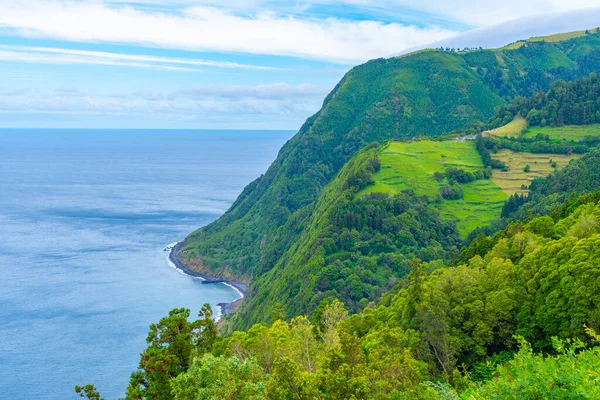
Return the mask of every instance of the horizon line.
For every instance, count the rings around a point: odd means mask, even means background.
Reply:
[[[76,128],[70,127],[66,128],[54,127],[49,128],[31,127],[0,127],[0,133],[5,130],[105,130],[119,130],[152,131],[250,131],[263,132],[267,131],[272,132],[296,132],[299,130],[291,129],[246,129],[224,128],[88,128],[90,127],[82,128]]]

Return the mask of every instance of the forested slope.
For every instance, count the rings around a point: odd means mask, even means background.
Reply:
[[[501,125],[518,115],[525,117],[528,126],[554,126],[595,124],[600,122],[600,80],[597,74],[592,73],[587,77],[569,82],[560,80],[553,83],[548,91],[541,91],[527,97],[521,96],[516,98],[509,104],[500,108],[497,112],[497,116],[489,122],[493,125]]]
[[[574,151],[585,153],[595,148],[600,137],[590,138],[584,142],[568,142],[559,138],[506,138],[484,137],[480,135],[476,140],[465,140],[464,136],[391,142],[378,148],[373,145],[360,152],[347,163],[335,179],[325,187],[315,202],[294,214],[263,250],[263,265],[275,265],[255,278],[249,297],[245,300],[239,313],[228,320],[227,328],[245,328],[254,323],[269,320],[274,311],[287,318],[313,311],[324,298],[340,299],[351,312],[358,312],[408,273],[412,256],[431,264],[427,268],[432,270],[454,262],[462,244],[460,239],[477,227],[482,228],[502,216],[506,217],[485,231],[492,232],[518,216],[506,219],[527,201],[518,215],[520,219],[548,213],[571,194],[593,190],[598,184],[598,152],[594,151],[581,162],[575,162],[563,173],[557,168],[582,155],[570,153]],[[569,83],[562,81],[553,84],[550,91],[516,99],[508,106],[500,108],[499,115],[487,123],[496,124],[504,113],[509,121],[527,104],[546,104],[539,107],[539,112],[550,115],[547,110],[575,109],[574,105],[593,103],[600,82],[594,76]],[[517,181],[523,190],[531,187],[531,198],[521,194],[514,196],[503,206],[506,197],[503,190]],[[529,160],[535,174],[509,168],[514,162],[501,162],[497,158],[502,156],[512,160]],[[534,176],[545,176],[553,171],[559,182],[545,188],[540,179],[532,181]],[[553,154],[540,154],[538,149],[542,149]]]
[[[321,189],[331,180],[354,153],[372,141],[382,141],[394,137],[410,137],[423,134],[439,135],[458,128],[471,121],[489,118],[502,100],[485,86],[481,80],[459,55],[435,51],[428,51],[400,58],[375,60],[350,70],[326,100],[322,109],[305,123],[298,134],[283,147],[277,159],[264,176],[247,187],[232,207],[220,220],[188,236],[185,248],[191,257],[190,263],[201,259],[205,268],[248,278],[257,272],[268,269],[273,265],[261,265],[261,248],[272,240],[277,228],[285,223],[292,213],[313,201]]]
[[[277,159],[264,175],[247,187],[229,211],[216,222],[195,232],[186,239],[182,257],[193,268],[215,275],[252,282],[248,296],[237,315],[232,318],[228,327],[242,328],[266,319],[281,301],[284,315],[291,316],[313,310],[322,299],[330,296],[342,298],[353,312],[377,298],[394,280],[405,275],[408,255],[415,254],[432,261],[458,252],[452,234],[433,234],[453,230],[423,198],[406,193],[398,194],[398,201],[413,204],[413,210],[406,210],[384,196],[376,196],[361,203],[354,200],[346,211],[341,204],[348,187],[356,188],[359,181],[349,183],[347,178],[331,182],[347,161],[369,142],[424,135],[437,136],[492,117],[497,107],[517,94],[529,94],[550,87],[552,81],[561,77],[572,78],[595,68],[593,58],[600,33],[555,43],[534,43],[512,50],[485,50],[461,53],[441,51],[424,51],[402,57],[375,60],[352,69],[325,100],[323,108],[306,122],[299,133],[283,147]],[[382,226],[369,226],[370,222],[344,221],[333,217],[344,213],[364,216],[379,215]],[[426,223],[425,236],[409,231]],[[396,228],[389,220],[401,218],[407,219]],[[331,181],[330,192],[322,194],[322,189]],[[343,247],[349,234],[351,246]]]
[[[500,240],[488,241],[482,253],[457,266],[438,269],[428,274],[425,265],[415,258],[408,278],[398,283],[379,305],[371,305],[359,314],[349,315],[340,302],[334,300],[321,305],[310,319],[303,316],[256,325],[225,338],[217,335],[208,306],[204,307],[197,321],[188,322],[189,310],[178,309],[152,327],[145,352],[127,390],[127,398],[199,399],[218,398],[262,399],[377,399],[596,398],[600,392],[600,382],[597,376],[599,336],[593,331],[600,323],[600,292],[596,289],[600,276],[600,204],[597,196],[577,199],[577,205],[560,207],[555,218],[546,216],[512,224],[498,234]]]
[[[289,249],[276,257],[274,267],[257,278],[248,297],[237,314],[233,316],[228,327],[247,327],[253,323],[268,320],[275,311],[287,318],[312,312],[322,300],[336,298],[342,300],[351,312],[357,312],[370,302],[378,300],[380,295],[409,273],[412,259],[415,255],[427,262],[449,257],[451,252],[458,254],[461,239],[455,223],[441,219],[438,211],[429,205],[429,200],[410,191],[389,196],[376,193],[363,196],[356,196],[362,189],[373,182],[373,175],[379,168],[379,150],[373,146],[360,152],[345,165],[337,176],[322,192],[315,202],[294,216],[275,237],[275,243],[289,243]]]
[[[351,69],[326,99],[321,110],[307,121],[297,134],[282,149],[277,159],[265,174],[247,187],[227,213],[217,221],[193,233],[186,240],[186,256],[193,267],[209,272],[249,280],[275,265],[262,260],[265,247],[272,241],[277,229],[283,225],[294,212],[309,204],[355,152],[368,143],[396,137],[411,137],[423,134],[434,136],[459,128],[474,120],[485,120],[493,115],[494,107],[517,95],[528,95],[540,90],[547,90],[552,81],[561,78],[572,79],[600,71],[600,34],[592,34],[562,42],[529,44],[515,49],[485,50],[462,53],[425,51],[397,58],[375,60]]]

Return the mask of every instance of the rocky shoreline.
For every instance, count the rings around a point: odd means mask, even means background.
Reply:
[[[248,289],[247,285],[234,281],[221,279],[198,272],[192,269],[185,264],[178,253],[184,244],[182,240],[172,247],[164,250],[169,250],[169,259],[175,266],[177,268],[186,274],[195,277],[201,278],[203,284],[216,284],[218,283],[230,286],[237,290],[242,297],[232,302],[224,303],[217,303],[221,310],[221,315],[232,314],[239,306],[242,300],[243,300]]]

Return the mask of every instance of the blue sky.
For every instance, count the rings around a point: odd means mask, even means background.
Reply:
[[[492,26],[505,26],[505,32],[515,32],[515,26],[506,23],[524,17],[522,27],[536,27],[532,34],[556,27],[555,23],[540,27],[539,21],[549,21],[539,13],[563,13],[595,6],[596,0],[548,0],[488,2],[468,0],[461,1],[361,0],[315,0],[293,1],[267,0],[162,0],[0,0],[0,127],[264,129],[298,129],[304,120],[319,109],[323,99],[350,67],[373,58],[388,56],[436,42],[466,38],[484,46],[492,43],[482,32]],[[590,14],[582,11],[568,18],[575,26],[579,15]],[[493,35],[498,36],[498,29],[492,30]],[[524,29],[519,34],[531,33]]]

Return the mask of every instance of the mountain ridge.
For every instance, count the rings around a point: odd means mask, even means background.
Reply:
[[[321,110],[307,120],[300,130],[282,149],[278,157],[265,174],[247,186],[231,208],[217,221],[193,233],[184,242],[184,262],[202,272],[251,284],[247,303],[253,303],[254,284],[274,267],[308,227],[303,224],[323,188],[333,179],[352,156],[369,142],[420,136],[439,136],[493,116],[496,108],[517,96],[527,96],[550,87],[550,83],[560,78],[571,80],[600,69],[600,34],[595,33],[559,42],[537,42],[514,49],[480,50],[459,53],[435,50],[427,50],[400,57],[373,60],[351,69],[325,99]],[[245,318],[242,327],[258,320]],[[242,313],[250,312],[247,306],[242,305]]]

